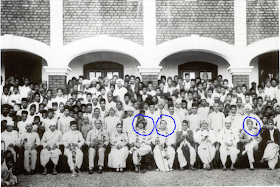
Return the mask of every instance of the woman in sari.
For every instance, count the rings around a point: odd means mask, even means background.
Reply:
[[[123,168],[127,167],[126,166],[126,160],[128,156],[128,150],[127,146],[128,142],[128,137],[126,133],[122,132],[123,126],[120,122],[116,126],[117,132],[112,132],[110,135],[111,151],[109,155],[108,156],[108,167],[112,168],[116,168],[116,172],[123,172]]]

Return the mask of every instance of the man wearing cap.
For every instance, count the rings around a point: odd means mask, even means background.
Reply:
[[[24,167],[28,175],[31,171],[31,174],[35,174],[35,170],[37,158],[37,152],[36,148],[40,145],[40,139],[38,133],[32,131],[32,124],[27,124],[25,128],[26,128],[26,131],[23,133],[19,135],[19,139],[20,145],[24,147]],[[30,159],[31,161],[31,166],[30,163]],[[31,158],[30,156],[31,154]]]
[[[258,135],[258,130],[253,128],[253,120],[251,119],[247,119],[246,122],[246,127],[247,125],[246,131],[247,131],[246,133],[244,129],[239,136],[240,138],[240,142],[244,143],[244,147],[245,149],[242,153],[242,155],[245,155],[247,153],[250,166],[250,170],[254,170],[254,165],[252,164],[256,161],[254,159],[253,152],[254,150],[258,150],[258,145],[261,141],[262,139],[260,135],[259,133]],[[258,136],[255,136],[256,135]]]
[[[77,130],[78,127],[76,122],[75,121],[71,121],[70,126],[70,130],[64,133],[62,138],[62,142],[64,145],[65,146],[64,151],[64,155],[68,156],[67,157],[68,164],[72,173],[72,176],[77,176],[77,173],[78,171],[81,167],[83,160],[83,153],[81,150],[82,145],[85,143],[85,140],[84,140],[81,132]]]
[[[56,167],[58,163],[59,157],[62,154],[60,148],[59,150],[59,145],[63,143],[61,142],[62,138],[62,134],[61,131],[57,130],[56,129],[56,123],[50,123],[49,128],[49,130],[45,132],[42,138],[41,143],[43,147],[43,149],[40,154],[40,158],[41,164],[44,168],[43,176],[47,174],[47,170],[46,165],[49,161],[51,159],[54,165],[53,170],[53,174],[55,175],[57,174]]]
[[[93,173],[94,165],[94,160],[96,155],[96,151],[98,154],[98,163],[99,169],[98,174],[102,173],[102,170],[104,166],[104,162],[105,154],[106,149],[109,143],[109,136],[108,131],[107,131],[102,127],[102,123],[101,120],[97,120],[94,122],[95,128],[89,131],[87,135],[86,142],[89,148],[88,152],[89,154],[89,174],[91,174]]]
[[[217,140],[221,145],[220,148],[220,156],[223,166],[223,170],[226,170],[226,165],[227,157],[229,154],[232,162],[231,166],[230,170],[235,170],[234,165],[236,161],[237,157],[237,154],[241,151],[237,149],[237,143],[239,142],[239,138],[238,134],[235,130],[231,128],[231,120],[230,118],[226,118],[225,122],[225,126],[219,133]]]
[[[63,116],[59,118],[58,123],[58,128],[56,128],[62,132],[62,134],[63,134],[68,131],[69,131],[70,127],[70,122],[75,120],[75,119],[69,116],[69,112],[70,108],[68,105],[65,105],[64,108],[64,114]]]
[[[116,126],[119,123],[121,123],[120,118],[116,116],[115,115],[115,111],[116,109],[112,107],[110,107],[109,112],[109,116],[105,118],[104,123],[104,129],[105,129],[109,132],[107,133],[115,132],[117,131]]]
[[[14,160],[15,163],[17,159],[17,154],[15,153],[19,152],[19,148],[18,145],[19,141],[18,132],[14,130],[14,123],[12,121],[8,121],[7,124],[5,131],[1,133],[1,142],[2,140],[5,144],[5,150],[10,150],[12,152]]]
[[[208,127],[208,123],[207,120],[202,120],[201,123],[201,127],[195,134],[194,138],[195,142],[199,144],[198,149],[198,154],[200,158],[203,163],[203,169],[207,169],[210,170],[211,168],[210,164],[214,158],[216,153],[216,149],[214,145],[214,144],[216,141],[216,137],[215,132]]]
[[[124,82],[122,79],[117,79],[116,83],[117,85],[117,89],[114,91],[113,96],[116,96],[118,100],[122,101],[123,104],[124,102],[124,96],[127,92],[127,90],[124,86],[123,88]]]

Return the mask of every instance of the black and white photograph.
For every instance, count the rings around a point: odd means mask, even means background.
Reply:
[[[279,61],[279,0],[1,0],[1,34],[0,38],[1,58],[1,186],[38,187],[143,186],[280,186],[280,94]]]

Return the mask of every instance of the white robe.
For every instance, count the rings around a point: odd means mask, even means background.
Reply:
[[[62,136],[62,132],[57,130],[56,129],[53,133],[51,130],[45,132],[42,138],[41,143],[43,146],[43,150],[41,151],[40,158],[41,164],[44,168],[49,161],[51,159],[55,166],[56,165],[58,164],[59,156],[62,154],[60,149],[59,148],[60,143],[61,145]],[[48,144],[51,148],[50,152],[47,148]],[[55,149],[53,149],[54,144],[55,145],[58,147]]]

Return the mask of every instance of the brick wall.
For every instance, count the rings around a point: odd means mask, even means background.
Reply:
[[[247,0],[247,43],[248,45],[259,40],[271,37],[274,37],[279,36],[279,27],[278,0]]]
[[[49,0],[11,0],[7,1],[3,0],[1,2],[1,35],[8,34],[12,34],[17,36],[21,36],[31,38],[45,43],[49,45],[50,41],[50,5]]]
[[[234,86],[246,84],[249,89],[249,75],[232,75],[232,82]]]
[[[217,39],[234,45],[234,0],[203,0],[191,1],[191,2],[183,0],[156,0],[157,32],[157,44],[163,43],[163,42],[180,37],[184,37],[189,36],[192,34],[196,34],[203,37],[208,37]]]
[[[147,83],[150,81],[152,81],[153,85],[153,87],[157,87],[158,85],[158,75],[142,75],[142,81],[147,87]]]
[[[53,93],[53,96],[56,96],[57,90],[57,88],[61,88],[65,91],[63,92],[66,93],[66,82],[67,76],[63,75],[49,75],[49,89],[51,89]]]
[[[63,3],[64,13],[63,11],[64,21],[64,28],[63,32],[64,38],[64,44],[65,44],[84,38],[89,37],[93,37],[97,35],[102,35],[102,34],[120,38],[127,39],[140,44],[143,44],[143,6],[141,1],[113,0],[81,0],[83,1],[75,0],[64,0]]]

